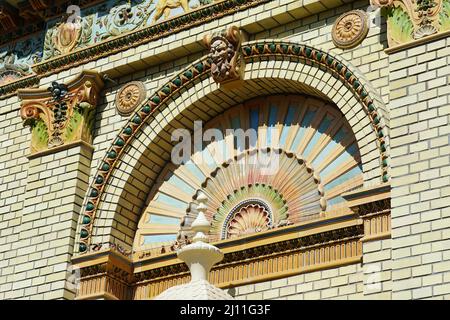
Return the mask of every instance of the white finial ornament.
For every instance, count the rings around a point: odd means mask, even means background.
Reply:
[[[223,253],[216,247],[209,244],[207,235],[210,228],[210,223],[205,216],[205,213],[207,208],[206,203],[208,199],[204,193],[200,191],[197,196],[198,206],[197,205],[198,214],[191,226],[196,235],[193,238],[194,243],[191,244],[184,247],[178,251],[178,257],[187,264],[191,272],[191,281],[202,280],[208,280],[208,276],[211,269],[214,264],[221,261],[223,258]]]
[[[197,217],[191,225],[192,229],[195,233],[193,240],[195,242],[203,242],[208,243],[208,238],[207,234],[209,231],[211,225],[209,221],[206,219],[205,214],[207,207],[206,208],[207,197],[201,190],[197,198],[198,203],[199,203],[197,207],[198,213]]]
[[[180,300],[193,300],[197,299],[204,300],[229,300],[234,298],[222,290],[212,285],[208,282],[208,275],[213,265],[219,262],[223,259],[224,255],[218,248],[208,243],[208,234],[210,227],[210,223],[206,218],[205,213],[207,208],[206,203],[208,199],[204,193],[200,191],[197,196],[198,206],[197,205],[198,214],[195,220],[191,225],[192,229],[195,233],[192,244],[186,245],[177,252],[178,258],[186,263],[191,273],[191,282],[186,284],[169,288],[154,299],[171,300],[175,299]]]

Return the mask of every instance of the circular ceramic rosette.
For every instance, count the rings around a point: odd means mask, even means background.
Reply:
[[[360,10],[354,10],[345,13],[338,17],[332,29],[332,36],[333,42],[337,47],[345,49],[354,47],[361,43],[367,35],[369,28],[369,24],[368,17],[366,13]]]
[[[144,100],[146,96],[145,86],[142,82],[138,81],[132,81],[123,86],[119,91],[116,96],[116,107],[120,115],[126,116],[130,115]]]

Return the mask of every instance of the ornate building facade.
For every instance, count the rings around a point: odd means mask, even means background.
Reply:
[[[199,201],[199,194],[207,196],[205,215],[211,225],[207,240],[224,252],[224,259],[212,268],[208,281],[238,299],[450,299],[450,0],[216,0],[106,0],[86,1],[8,0],[0,2],[0,233],[0,299],[152,299],[171,287],[189,282],[191,273],[175,252],[192,242],[193,232],[191,226],[204,202]]]

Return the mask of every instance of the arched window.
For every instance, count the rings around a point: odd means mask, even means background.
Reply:
[[[134,251],[154,249],[156,253],[190,240],[190,225],[196,217],[196,195],[200,189],[209,197],[207,214],[212,226],[210,237],[214,241],[248,236],[255,233],[266,232],[326,215],[336,215],[350,212],[341,194],[361,186],[363,181],[359,150],[353,132],[341,112],[331,103],[311,97],[299,95],[278,96],[256,98],[232,108],[203,125],[203,141],[198,151],[193,141],[182,141],[190,148],[189,156],[180,164],[169,163],[160,175],[160,179],[149,195],[148,204],[138,226],[134,243]]]

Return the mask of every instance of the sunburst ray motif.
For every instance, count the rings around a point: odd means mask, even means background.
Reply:
[[[293,96],[273,96],[255,99],[232,108],[205,124],[204,128],[218,129],[222,136],[206,144],[202,150],[192,154],[190,160],[179,166],[169,163],[161,174],[160,184],[154,186],[148,200],[148,205],[140,220],[135,238],[135,249],[139,250],[173,244],[177,238],[190,237],[190,225],[196,216],[196,195],[200,189],[209,197],[207,215],[212,223],[211,236],[212,241],[242,236],[300,222],[306,219],[313,219],[323,214],[328,215],[350,210],[341,195],[364,184],[359,151],[353,132],[342,114],[335,106],[315,98],[297,95]],[[238,141],[236,134],[230,133],[226,129],[254,130],[256,138]],[[250,158],[264,153],[269,163],[276,163],[276,170],[252,163]]]

